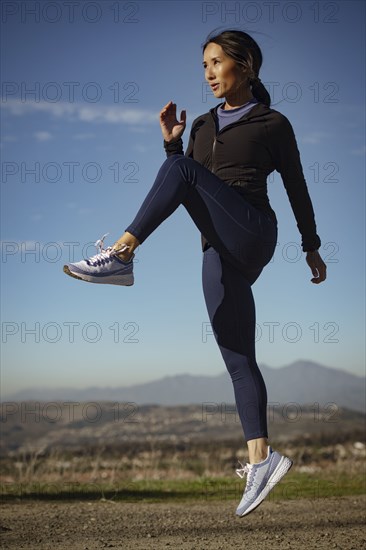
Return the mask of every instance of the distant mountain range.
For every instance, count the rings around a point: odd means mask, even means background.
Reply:
[[[2,401],[22,401],[31,400],[48,401],[59,400],[83,402],[94,401],[134,402],[140,404],[153,404],[173,406],[195,404],[205,402],[224,403],[234,403],[234,395],[230,375],[226,372],[216,376],[198,376],[187,374],[164,377],[158,380],[128,387],[89,387],[84,389],[66,388],[33,388],[25,389],[3,399]],[[267,387],[268,403],[287,403],[308,404],[319,403],[320,408],[329,403],[334,403],[338,406],[366,413],[365,378],[344,371],[327,367],[310,361],[300,360],[281,368],[271,368],[265,365],[260,366]]]

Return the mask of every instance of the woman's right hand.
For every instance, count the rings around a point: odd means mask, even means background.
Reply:
[[[311,269],[313,276],[311,280],[312,283],[318,284],[326,280],[326,275],[327,267],[320,255],[318,251],[307,252],[306,259],[307,263]]]
[[[182,109],[180,117],[182,119],[178,122],[176,115],[176,104],[171,101],[166,104],[160,112],[160,124],[163,136],[165,141],[169,142],[178,141],[182,135],[185,129],[186,125],[186,111]]]

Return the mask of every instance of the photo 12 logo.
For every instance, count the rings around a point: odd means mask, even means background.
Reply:
[[[263,2],[256,1],[212,2],[202,2],[201,7],[201,21],[204,23],[211,23],[215,22],[226,23],[277,23],[282,22],[292,24],[308,21],[315,23],[335,24],[340,22],[339,15],[340,7],[338,2],[301,2],[290,1],[288,2],[268,0]]]
[[[5,184],[58,184],[73,184],[80,183],[85,184],[104,183],[140,183],[137,175],[139,171],[139,164],[134,161],[129,161],[122,163],[116,161],[106,166],[94,161],[82,163],[73,160],[60,162],[52,161],[44,163],[38,161],[26,162],[5,161],[1,163],[1,181]]]
[[[263,81],[263,84],[271,98],[271,107],[285,103],[298,103],[301,101],[311,101],[316,104],[318,103],[329,104],[339,103],[339,99],[340,87],[338,83],[334,81],[302,83],[294,81],[285,82],[283,83],[275,81]],[[212,91],[210,86],[205,80],[202,84],[202,103],[206,103],[212,96]]]
[[[138,405],[134,402],[114,402],[106,404],[102,404],[96,401],[85,402],[73,401],[7,401],[2,403],[0,421],[2,425],[15,420],[21,424],[47,422],[48,423],[72,423],[76,421],[95,424],[102,420],[103,421],[107,420],[127,422],[138,422],[142,420],[135,415],[138,413]]]
[[[310,325],[305,327],[295,321],[291,321],[284,323],[277,321],[265,321],[261,323],[256,323],[255,343],[259,342],[273,344],[280,342],[285,342],[288,344],[295,344],[302,340],[306,340],[310,343],[321,344],[338,344],[340,341],[339,337],[340,327],[339,323],[333,321],[329,321],[322,323],[315,321]],[[201,339],[202,343],[207,343],[210,337],[214,337],[214,333],[210,322],[206,321],[201,324]]]
[[[106,99],[112,99],[114,103],[139,103],[138,95],[140,88],[136,82],[130,81],[123,83],[116,81],[111,84],[106,84],[102,85],[96,81],[83,82],[73,81],[64,81],[60,82],[54,81],[43,82],[37,81],[3,81],[1,85],[1,101],[3,105],[10,104],[10,107],[17,99],[22,103],[30,102],[39,103],[44,102],[52,104],[62,102],[73,104],[76,102],[85,102],[89,104],[93,104]]]
[[[140,21],[138,14],[140,10],[140,5],[136,2],[123,2],[116,0],[112,2],[104,1],[45,1],[41,1],[23,0],[25,1],[5,1],[1,2],[1,16],[3,24],[14,22],[25,24],[29,23],[48,24],[66,23],[73,24],[82,22],[82,23],[95,25],[99,23],[111,22],[120,24],[139,23]]]
[[[71,344],[82,341],[88,344],[95,344],[106,338],[108,342],[119,343],[139,343],[140,339],[136,337],[140,330],[140,325],[134,321],[129,321],[122,323],[115,321],[110,326],[105,327],[100,323],[92,321],[82,323],[78,321],[65,321],[61,322],[49,321],[45,323],[26,321],[17,322],[13,321],[3,321],[1,324],[1,338],[2,344],[10,344],[18,342],[22,344],[35,343],[55,344],[61,341]]]

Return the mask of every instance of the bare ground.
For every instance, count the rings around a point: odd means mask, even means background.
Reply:
[[[245,518],[235,517],[236,501],[230,500],[203,503],[132,503],[108,501],[26,501],[22,500],[3,503],[1,509],[2,549],[81,550],[97,550],[107,548],[130,550],[157,550],[170,548],[188,550],[219,550],[223,549],[272,550],[292,549],[297,550],[325,549],[360,550],[366,549],[365,521],[366,517],[366,496],[347,496],[341,497],[272,501],[268,500]]]

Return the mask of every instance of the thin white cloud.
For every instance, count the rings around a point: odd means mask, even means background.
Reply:
[[[2,137],[2,141],[5,142],[15,142],[17,141],[17,137],[12,135],[5,135]]]
[[[136,126],[138,127],[131,126],[130,129],[130,131],[138,133],[146,133],[147,131],[148,130],[144,127],[140,127]]]
[[[93,213],[94,211],[93,209],[85,207],[78,209],[78,214],[82,216],[89,215]]]
[[[325,139],[329,139],[331,136],[331,134],[327,132],[317,131],[304,135],[301,139],[302,143],[314,144],[318,144],[323,142]]]
[[[50,113],[58,117],[62,117],[68,114],[71,115],[75,112],[76,106],[75,104],[63,102],[55,103],[51,103],[43,101],[38,102],[30,101],[23,102],[19,99],[11,98],[1,103],[1,108],[8,111],[13,115],[20,116],[31,113],[38,112],[43,112]]]
[[[52,103],[44,101],[37,102],[31,101],[23,102],[17,99],[11,98],[6,101],[1,103],[1,108],[9,112],[11,115],[18,116],[42,112],[58,118],[68,119],[73,121],[78,120],[89,123],[98,122],[110,124],[145,125],[156,124],[158,121],[158,113],[150,110],[136,108],[130,109],[123,106],[115,105],[104,105],[98,104],[88,105],[77,103],[72,103],[62,102]]]
[[[72,136],[74,140],[83,140],[92,139],[96,137],[96,134],[92,133],[81,133],[79,134],[74,134],[76,135]]]
[[[141,144],[137,144],[132,148],[135,150],[140,153],[144,153],[148,151],[149,149],[149,147],[147,147]]]
[[[46,141],[48,141],[53,138],[52,137],[51,133],[47,131],[37,131],[39,132],[35,132],[34,135],[37,140],[41,142]]]
[[[358,156],[362,156],[366,155],[366,146],[362,146],[364,147],[359,147],[361,148],[351,150],[351,154],[354,155]]]

